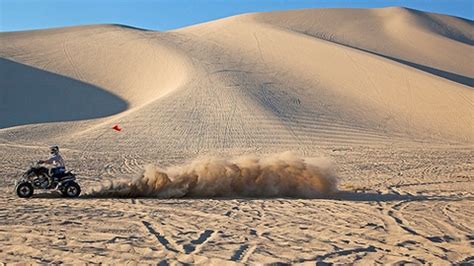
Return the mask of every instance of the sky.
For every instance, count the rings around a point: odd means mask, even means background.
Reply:
[[[285,0],[188,0],[0,0],[0,31],[14,31],[60,27],[89,24],[101,24],[106,23],[121,24],[141,28],[164,31],[178,28],[243,13],[293,9],[312,8],[344,7],[349,8],[371,8],[393,6],[403,6],[420,10],[457,16],[474,20],[474,0],[374,0],[370,1],[364,0]]]

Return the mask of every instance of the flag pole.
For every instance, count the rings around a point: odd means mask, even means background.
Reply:
[[[84,160],[84,156],[87,151],[88,151],[89,147],[92,142],[94,143],[108,131],[104,130],[104,132],[103,132],[97,136],[97,137],[93,139],[88,141],[80,157],[82,161],[83,158]],[[116,124],[111,128],[118,132],[120,132],[122,129],[119,124]],[[104,171],[104,168],[102,168],[99,172],[98,177],[100,177],[101,176],[103,171]],[[108,127],[107,129],[109,129]]]
[[[93,140],[89,140],[86,144],[86,146],[83,151],[80,157],[81,159],[81,161],[84,157],[84,155],[88,149],[92,141],[94,143],[108,131],[104,130],[105,131],[100,134],[94,139]],[[119,132],[123,129],[118,125],[120,124],[116,124],[111,128]]]
[[[105,131],[100,134],[94,139],[90,140],[86,143],[86,146],[83,151],[80,157],[81,161],[84,157],[84,156],[88,149],[92,141],[93,142],[95,143],[100,137],[104,135],[107,131]]]

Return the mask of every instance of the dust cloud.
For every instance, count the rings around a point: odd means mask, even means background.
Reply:
[[[330,163],[325,159],[305,159],[289,152],[264,156],[251,155],[227,159],[212,157],[200,158],[185,164],[163,169],[153,165],[147,165],[142,175],[134,179],[106,182],[90,192],[87,196],[92,197],[105,197],[130,198],[139,197],[172,198],[190,197],[201,198],[224,197],[279,197],[312,198],[323,197],[337,191],[337,180]]]

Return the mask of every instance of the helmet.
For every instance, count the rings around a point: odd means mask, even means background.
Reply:
[[[55,155],[59,153],[59,147],[56,145],[52,146],[50,148],[50,153]]]

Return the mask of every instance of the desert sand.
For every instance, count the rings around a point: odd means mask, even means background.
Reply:
[[[316,262],[370,264],[408,263],[444,265],[474,261],[474,168],[473,164],[474,124],[474,22],[466,19],[396,7],[379,9],[313,9],[240,15],[166,32],[158,32],[121,25],[94,25],[31,31],[0,33],[0,186],[0,263],[125,263],[150,264],[163,263],[230,264],[284,263],[303,264]],[[19,199],[13,192],[14,182],[30,163],[46,157],[50,144],[58,144],[69,168],[77,172],[84,195],[77,199],[64,199],[53,193],[40,192],[30,199]],[[120,133],[110,129],[116,123],[124,129]]]

